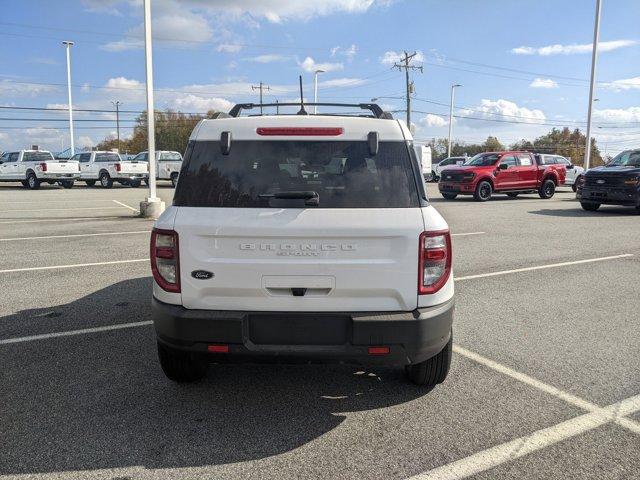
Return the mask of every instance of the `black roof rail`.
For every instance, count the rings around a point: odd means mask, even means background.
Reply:
[[[385,112],[378,104],[372,103],[346,104],[348,103],[305,103],[304,106],[318,106],[341,107],[354,107],[371,111],[374,118],[385,119],[394,119],[390,112]],[[242,104],[237,104],[230,110],[228,115],[231,117],[238,117],[243,110],[249,110],[262,107],[288,107],[286,106],[298,107],[300,103],[269,103],[265,104],[253,103],[246,103]]]

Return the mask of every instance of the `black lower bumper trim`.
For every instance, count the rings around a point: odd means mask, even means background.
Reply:
[[[209,345],[228,344],[228,353],[214,354],[218,359],[240,357],[256,360],[278,357],[326,361],[344,361],[368,364],[383,364],[404,365],[423,361],[439,353],[449,340],[452,326],[454,311],[454,298],[438,306],[421,308],[408,312],[259,312],[192,310],[180,306],[167,304],[152,298],[153,319],[158,339],[171,347],[206,354]],[[367,349],[371,346],[389,346],[389,353],[385,355],[370,355]]]

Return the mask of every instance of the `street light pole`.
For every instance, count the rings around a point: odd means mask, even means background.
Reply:
[[[596,11],[594,29],[594,36],[592,52],[592,58],[590,82],[589,99],[587,124],[585,153],[584,160],[584,166],[585,172],[589,168],[591,149],[591,132],[592,114],[594,99],[595,80],[599,35],[599,30],[601,11],[601,0],[596,0]]]
[[[119,101],[112,101],[111,103],[115,106],[116,110],[116,118],[117,134],[117,138],[118,152],[120,152],[120,141],[119,120],[119,107],[122,103]]]
[[[144,8],[145,53],[146,73],[147,120],[148,150],[148,171],[149,197],[144,201],[140,203],[140,212],[141,216],[149,218],[158,218],[166,206],[156,195],[156,166],[155,143],[155,118],[153,88],[152,42],[151,8],[150,4],[151,0],[143,0]]]
[[[314,72],[314,103],[317,103],[318,99],[317,97],[318,93],[318,74],[326,72],[323,70],[319,69]],[[317,107],[315,104],[313,113],[317,115]]]
[[[72,93],[71,90],[71,66],[70,51],[70,47],[74,45],[74,42],[70,41],[63,41],[62,43],[66,48],[67,73],[68,95],[69,126],[70,134],[70,156],[74,156],[75,152],[73,123]]]
[[[447,153],[447,157],[451,157],[451,152],[452,132],[453,114],[453,110],[455,91],[455,87],[460,87],[463,85],[458,84],[454,84],[451,86],[450,109],[449,121],[448,144]]]

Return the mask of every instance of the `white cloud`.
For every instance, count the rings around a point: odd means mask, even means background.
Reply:
[[[535,124],[545,120],[546,118],[545,114],[539,109],[530,109],[519,106],[515,103],[507,100],[501,99],[496,100],[482,99],[479,105],[471,109],[461,109],[462,116],[481,118],[491,121],[492,120],[510,121],[525,123]],[[467,120],[459,119],[473,127],[481,127],[486,126],[486,123],[475,120]]]
[[[518,55],[538,55],[542,56],[559,55],[566,55],[592,53],[592,43],[586,44],[574,44],[566,45],[556,44],[540,47],[521,46],[512,49],[511,52]],[[635,40],[616,40],[610,41],[599,42],[598,47],[598,52],[605,52],[636,45],[639,42]]]
[[[176,97],[168,102],[168,106],[173,109],[186,112],[203,113],[212,110],[228,112],[235,104],[223,98],[209,97],[200,96],[192,94],[186,94]]]
[[[50,85],[42,85],[34,83],[25,83],[15,82],[9,79],[0,80],[0,98],[5,97],[35,97],[47,93],[55,92],[59,90],[59,87]]]
[[[265,54],[254,57],[251,57],[244,60],[248,61],[260,63],[270,63],[286,61],[292,58],[286,55],[278,54]]]
[[[306,57],[304,61],[299,64],[301,68],[302,68],[307,72],[313,73],[317,70],[323,70],[326,72],[341,70],[343,69],[343,63],[328,63],[330,62],[322,63],[316,63],[312,57]]]
[[[419,122],[423,125],[429,127],[442,127],[448,125],[448,121],[444,118],[440,116],[431,114],[427,114],[425,117],[421,118]]]
[[[629,90],[636,89],[640,90],[640,76],[636,77],[625,79],[616,80],[612,82],[606,83],[603,85],[607,88],[616,91],[616,92]]]
[[[331,57],[335,57],[337,55],[341,55],[347,58],[347,60],[351,62],[354,58],[357,52],[357,47],[354,43],[350,46],[345,48],[338,46],[331,48],[330,51]]]
[[[557,82],[551,79],[536,78],[536,79],[531,82],[529,86],[533,88],[549,89],[558,88],[558,86]]]
[[[593,114],[594,120],[616,123],[640,122],[640,107],[630,107],[626,109],[611,109],[595,110]]]
[[[338,78],[319,82],[319,88],[323,89],[326,88],[330,88],[353,87],[362,85],[366,83],[364,79],[354,78]]]
[[[97,144],[96,143],[91,137],[90,137],[85,135],[78,137],[78,138],[76,142],[77,147],[81,149],[89,149]]]
[[[30,60],[31,63],[33,63],[45,65],[59,65],[58,61],[52,58],[44,57],[35,57]]]
[[[243,49],[242,45],[236,44],[220,43],[216,48],[217,52],[230,53],[236,53]]]
[[[380,63],[387,65],[392,65],[395,63],[399,63],[404,56],[404,52],[386,51],[382,57],[380,57]],[[411,60],[412,63],[419,62],[417,63],[424,62],[424,56],[422,52],[418,50],[415,55]]]

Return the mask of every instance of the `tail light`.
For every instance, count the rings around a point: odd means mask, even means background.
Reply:
[[[47,170],[47,163],[41,163],[40,166],[40,168],[42,172],[46,172]]]
[[[452,257],[451,237],[448,229],[443,231],[423,232],[419,238],[419,267],[418,290],[418,295],[432,294],[440,290],[447,281],[451,273]]]
[[[115,171],[120,173],[122,168],[120,163],[117,163],[113,166],[115,167]]]
[[[170,292],[177,293],[181,293],[179,265],[179,250],[178,235],[175,231],[169,230],[165,230],[153,229],[151,237],[150,252],[151,264],[153,276],[157,284],[164,290]]]

